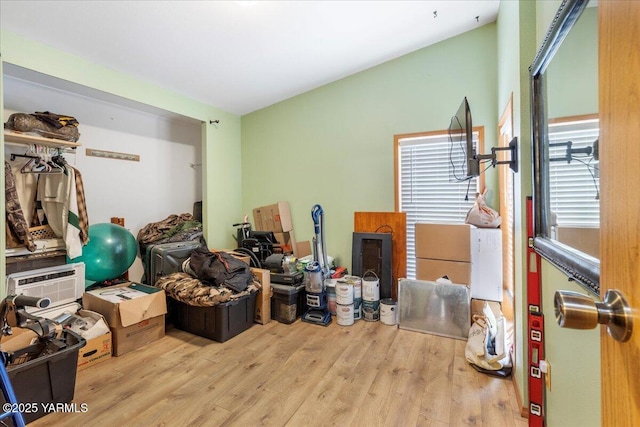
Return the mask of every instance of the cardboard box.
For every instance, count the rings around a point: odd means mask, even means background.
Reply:
[[[299,258],[298,242],[296,240],[294,231],[291,230],[287,232],[277,232],[273,234],[278,242],[277,246],[278,246],[282,249],[284,253],[293,253],[293,255]]]
[[[254,230],[259,231],[270,231],[279,233],[293,230],[291,214],[288,202],[278,202],[278,203],[253,209],[254,226]]]
[[[110,359],[112,356],[112,334],[109,329],[106,334],[86,340],[86,345],[79,350],[78,357],[78,371],[83,370],[100,362]],[[102,319],[108,327],[107,321],[101,314],[87,310],[79,310],[77,314],[81,317],[88,317],[97,321]]]
[[[261,324],[265,324],[271,321],[271,304],[272,290],[270,280],[270,270],[252,268],[251,270],[257,278],[262,286],[256,297],[254,322]]]
[[[416,258],[420,258],[466,262],[471,262],[470,258],[471,226],[467,224],[445,224],[415,223]]]
[[[441,277],[446,276],[451,280],[453,284],[458,284],[469,285],[471,276],[471,264],[467,262],[448,261],[429,259],[416,259],[416,278],[419,280],[427,280],[434,281]]]
[[[311,241],[304,241],[300,242],[297,242],[297,252],[296,257],[298,258],[302,258],[309,255],[312,255],[311,245]]]
[[[34,342],[38,340],[38,336],[36,332],[26,328],[11,327],[12,334],[8,336],[0,336],[0,343],[2,346],[2,351],[8,353],[12,353],[30,346]]]
[[[83,293],[83,307],[88,310],[94,311],[103,315],[110,327],[112,335],[113,355],[119,356],[148,344],[164,336],[165,330],[165,316],[167,312],[166,297],[164,290],[137,283],[127,282],[122,284]]]
[[[292,238],[292,236],[294,241],[295,241],[295,237],[291,235],[294,233],[292,231],[290,232],[274,232],[274,235],[278,243],[278,244],[285,245],[290,245]]]

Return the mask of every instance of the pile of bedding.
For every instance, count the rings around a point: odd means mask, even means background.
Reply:
[[[165,290],[170,297],[176,300],[192,306],[196,306],[207,307],[237,299],[256,291],[261,287],[258,281],[254,280],[243,292],[236,292],[225,286],[211,286],[204,284],[198,279],[185,272],[177,272],[160,278],[156,281],[155,286]]]
[[[144,257],[147,252],[147,247],[164,243],[187,241],[200,241],[204,243],[202,223],[194,219],[191,213],[183,213],[179,215],[173,214],[160,221],[148,224],[139,231],[136,239],[138,243],[141,257]]]

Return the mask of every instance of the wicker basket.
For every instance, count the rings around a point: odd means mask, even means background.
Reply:
[[[33,239],[36,240],[53,239],[58,238],[54,232],[49,225],[43,225],[45,226],[30,227],[29,232]]]

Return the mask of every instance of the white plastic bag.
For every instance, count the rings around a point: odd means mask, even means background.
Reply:
[[[472,208],[468,212],[465,221],[465,223],[484,228],[498,228],[501,224],[502,220],[498,212],[487,206],[485,199],[486,189],[485,192],[477,195],[476,200]]]

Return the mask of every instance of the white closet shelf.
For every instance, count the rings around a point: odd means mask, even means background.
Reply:
[[[37,144],[52,147],[58,147],[75,148],[81,146],[81,143],[73,142],[57,139],[31,135],[15,131],[5,130],[4,131],[4,138],[6,143],[7,142],[30,145],[31,144]]]

